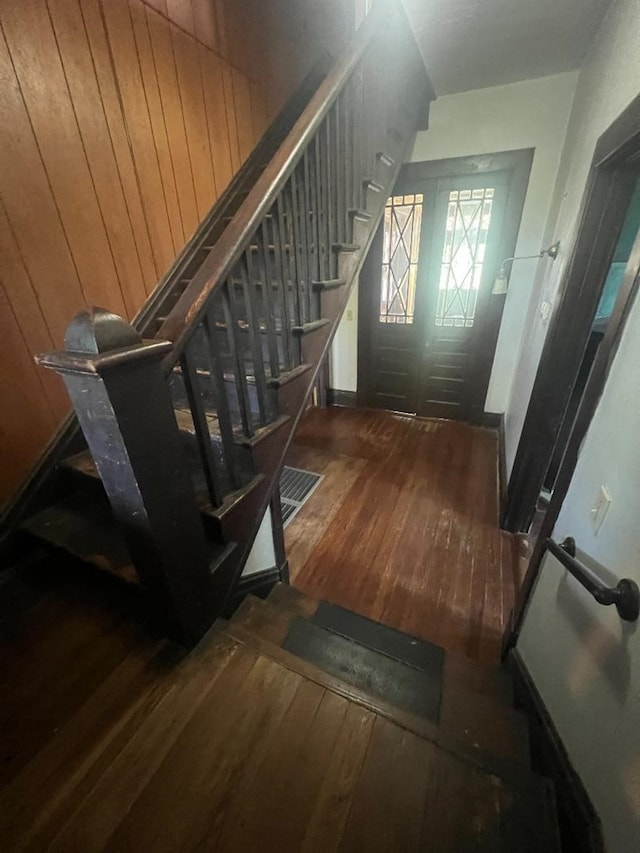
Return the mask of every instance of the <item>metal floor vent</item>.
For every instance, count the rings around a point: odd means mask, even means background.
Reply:
[[[318,474],[304,470],[284,466],[279,482],[283,522],[283,526],[286,527],[313,492],[323,478],[323,475]]]

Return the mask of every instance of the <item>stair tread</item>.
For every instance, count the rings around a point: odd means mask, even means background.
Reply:
[[[248,596],[243,605],[226,627],[227,633],[235,639],[250,646],[261,654],[269,657],[307,679],[314,681],[324,687],[364,706],[417,734],[432,741],[473,764],[501,777],[535,795],[547,794],[548,781],[519,762],[477,750],[439,727],[428,719],[399,708],[384,700],[327,672],[320,667],[286,650],[264,635],[266,625],[273,622],[273,608],[268,611],[268,602]],[[280,626],[282,631],[287,618],[280,613],[277,618],[284,620]]]
[[[330,279],[317,281],[313,281],[312,284],[313,289],[317,291],[329,290],[339,288],[345,286],[347,282],[345,279],[338,278],[336,279]]]
[[[51,545],[62,548],[77,558],[113,575],[130,584],[139,585],[139,579],[123,536],[117,528],[107,507],[102,506],[100,502],[87,500],[86,494],[74,493],[30,517],[21,525],[22,529]],[[89,466],[85,464],[85,470],[89,471]]]
[[[479,690],[467,677],[469,672],[482,671],[481,667],[461,665],[457,656],[447,653],[439,647],[366,619],[341,608],[321,602],[310,605],[311,600],[285,584],[276,584],[263,604],[259,622],[261,636],[286,647],[287,632],[297,619],[303,618],[316,628],[324,625],[326,630],[337,629],[342,637],[364,646],[380,657],[381,668],[393,671],[382,658],[392,658],[405,667],[420,668],[432,678],[438,678],[442,685],[442,700],[437,717],[442,731],[465,742],[473,749],[517,762],[523,766],[529,766],[528,726],[524,715],[514,709],[511,690],[505,693]],[[345,648],[328,637],[328,645],[337,646],[336,655]],[[317,656],[312,662],[319,663]],[[288,620],[281,614],[288,614]]]
[[[445,656],[445,671],[458,681],[463,681],[474,692],[494,699],[512,702],[513,696],[512,678],[507,671],[499,667],[488,667],[461,655],[446,651]],[[279,583],[272,588],[267,601],[307,617],[312,618],[321,602],[308,596],[289,584]],[[414,639],[410,635],[397,631],[403,637]],[[395,633],[397,629],[389,628]]]
[[[21,525],[22,530],[54,547],[60,548],[82,561],[119,578],[130,585],[139,586],[140,580],[124,537],[104,497],[91,497],[81,490],[77,490],[25,520]],[[210,567],[212,571],[226,562],[236,548],[235,542],[221,543],[208,538],[207,542]],[[214,512],[220,515],[229,509],[248,488],[247,487],[226,497],[225,503]],[[83,467],[88,477],[100,481],[97,471],[83,460]],[[200,508],[203,515],[211,511],[211,507],[203,502]]]

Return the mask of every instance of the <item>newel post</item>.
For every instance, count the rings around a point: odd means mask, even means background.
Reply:
[[[167,341],[144,341],[124,319],[103,309],[93,308],[77,315],[66,330],[64,351],[40,356],[38,362],[62,375],[115,516],[123,532],[142,583],[179,640],[194,643],[212,622],[211,584],[204,531],[187,469],[170,396],[160,362],[173,345]]]

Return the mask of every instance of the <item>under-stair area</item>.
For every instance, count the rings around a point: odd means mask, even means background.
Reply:
[[[191,652],[153,634],[149,624],[141,628],[138,595],[89,574],[78,580],[78,567],[46,564],[26,569],[3,583],[3,682],[0,841],[3,850],[62,851],[134,850],[299,851],[488,851],[552,853],[560,850],[551,782],[530,769],[526,718],[514,706],[511,678],[503,668],[485,666],[337,607],[311,599],[285,584],[276,585],[266,601],[248,596],[229,622],[219,620]]]

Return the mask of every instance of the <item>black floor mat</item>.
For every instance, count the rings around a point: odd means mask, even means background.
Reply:
[[[294,621],[282,645],[284,649],[312,663],[332,675],[398,708],[438,723],[439,719],[442,689],[441,666],[440,672],[432,673],[410,666],[302,618],[298,617]]]
[[[312,620],[315,624],[392,658],[429,674],[441,680],[444,660],[444,650],[438,646],[414,637],[335,605],[325,602],[321,602]]]

